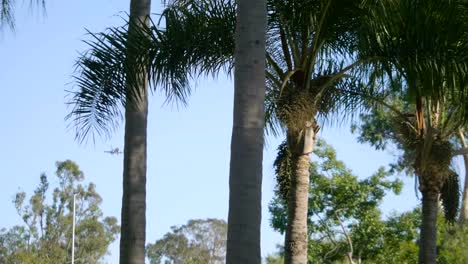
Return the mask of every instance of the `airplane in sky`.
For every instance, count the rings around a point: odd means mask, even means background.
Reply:
[[[118,155],[123,153],[118,147],[116,148],[112,148],[111,146],[111,149],[107,151],[103,151],[106,153],[108,153],[112,155]]]

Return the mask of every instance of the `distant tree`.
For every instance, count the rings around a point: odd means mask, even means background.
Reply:
[[[72,230],[73,195],[76,194],[75,264],[97,264],[108,253],[108,247],[116,238],[119,231],[116,217],[104,217],[100,207],[102,199],[96,191],[96,186],[92,183],[83,185],[84,174],[73,161],[68,160],[56,163],[57,168],[56,173],[58,180],[58,185],[50,194],[49,189],[49,182],[45,174],[41,175],[39,184],[28,200],[26,193],[22,192],[17,193],[14,200],[14,204],[19,215],[24,223],[8,229],[0,229],[0,263],[11,264],[19,263],[24,264],[69,263],[70,259]]]
[[[419,228],[421,221],[421,208],[417,208],[411,211],[398,214],[393,214],[384,221],[384,231],[379,234],[375,234],[376,239],[372,239],[372,241],[380,241],[381,245],[381,250],[368,261],[365,262],[371,264],[375,263],[402,264],[410,264],[417,263],[419,249],[417,244],[417,240],[419,237]]]
[[[158,240],[153,244],[148,244],[146,250],[148,258],[151,264],[215,264],[224,263],[226,251],[227,224],[224,220],[212,219],[204,220],[191,220],[185,225],[179,227],[175,226],[171,227],[171,232],[166,233],[163,238]]]
[[[389,173],[382,168],[369,178],[359,180],[345,165],[342,161],[337,160],[336,153],[333,148],[322,140],[318,140],[314,153],[318,160],[311,163],[311,171],[309,192],[308,225],[309,246],[308,255],[309,263],[330,263],[348,258],[350,262],[354,261],[371,259],[382,250],[381,238],[386,230],[385,225],[381,218],[381,213],[378,207],[387,191],[393,191],[398,194],[402,186],[401,181],[388,179]],[[269,210],[272,214],[271,224],[274,229],[282,233],[286,232],[287,220],[287,205],[286,200],[288,196],[291,171],[290,155],[285,144],[280,147],[280,153],[275,163],[277,175],[278,185],[274,199],[270,204]]]
[[[268,255],[266,258],[266,264],[283,264],[284,262],[284,258],[278,254],[271,254],[273,255]]]
[[[450,226],[446,227],[440,238],[438,263],[443,264],[463,264],[468,263],[468,251],[466,250],[468,247],[468,228],[465,224],[465,226]]]
[[[373,264],[381,263],[392,264],[413,264],[418,262],[420,232],[419,228],[422,220],[422,211],[420,207],[408,212],[398,214],[394,213],[384,220],[378,207],[385,196],[386,192],[392,190],[397,193],[401,190],[401,182],[388,180],[390,172],[380,169],[370,178],[360,180],[347,168],[343,162],[337,160],[335,150],[320,139],[314,152],[317,159],[311,163],[311,176],[309,194],[308,227],[309,225],[308,264],[315,264],[362,263]],[[458,226],[443,220],[443,214],[439,214],[437,224],[438,239],[436,242],[439,254],[437,263],[446,264],[453,263],[457,264],[468,263],[468,255],[466,251],[468,236],[467,228]],[[271,224],[274,229],[282,233],[286,231],[287,219],[287,207],[286,200],[288,196],[289,179],[291,172],[290,154],[286,144],[279,146],[278,157],[275,162],[275,167],[277,175],[277,186],[274,198],[269,208],[272,215]],[[374,112],[374,121],[365,123],[368,127],[360,135],[384,148],[386,141],[379,141],[378,130],[384,135],[388,125],[384,119],[380,119],[384,113],[380,112]],[[267,258],[267,264],[281,263],[282,252]],[[393,165],[393,169],[398,171],[405,168],[406,159],[399,159],[398,163]]]

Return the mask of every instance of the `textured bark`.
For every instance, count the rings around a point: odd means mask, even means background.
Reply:
[[[305,137],[300,142],[299,150],[293,146],[293,163],[294,169],[289,190],[288,205],[288,220],[285,238],[285,264],[307,264],[308,254],[308,229],[307,224],[308,200],[310,177],[310,159],[309,155],[313,150],[315,143],[315,129],[310,122],[304,132]]]
[[[468,170],[468,154],[463,155],[463,156],[465,171],[465,177],[464,182],[465,180],[464,186],[462,200],[461,210],[459,218],[459,223],[463,225],[464,224],[468,222]],[[459,137],[462,144],[463,148],[468,148],[468,146],[465,139],[463,130],[459,132]]]
[[[288,222],[285,241],[285,264],[307,264],[307,233],[307,222],[308,200],[308,195],[310,176],[310,159],[308,154],[304,155],[301,155],[295,159],[295,163],[294,174],[291,180],[291,184],[289,193],[288,208]]]
[[[261,264],[260,236],[261,214],[261,195],[262,173],[263,145],[264,113],[265,81],[265,41],[266,19],[266,0],[238,0],[237,13],[235,63],[234,77],[235,81],[233,129],[232,133],[229,190],[230,188],[229,201],[228,229],[226,264]]]
[[[436,264],[437,254],[436,242],[437,236],[437,230],[436,223],[437,225],[438,203],[438,193],[436,192],[426,191],[422,193],[422,217],[420,242],[419,260],[419,264]]]
[[[127,99],[125,111],[125,135],[123,179],[123,189],[121,219],[120,258],[120,264],[145,264],[145,243],[146,221],[146,170],[147,148],[147,125],[148,103],[148,90],[147,77],[144,72],[137,76],[139,83],[136,88],[127,84]],[[129,28],[130,42],[133,28],[140,26],[142,22],[146,22],[150,12],[150,0],[131,0],[130,9],[130,18],[131,22]],[[132,57],[131,52],[133,51],[129,50],[128,58],[130,64]]]

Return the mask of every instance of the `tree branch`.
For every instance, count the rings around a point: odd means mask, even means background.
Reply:
[[[354,252],[352,240],[347,230],[336,211],[334,213],[340,225],[347,240],[349,247],[349,251],[347,255],[351,264],[355,264],[354,260],[353,259],[353,250]]]
[[[468,148],[461,148],[463,149],[459,149],[455,151],[454,150],[453,156],[464,155],[468,155]]]

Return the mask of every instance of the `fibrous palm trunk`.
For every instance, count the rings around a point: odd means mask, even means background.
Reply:
[[[302,139],[288,136],[288,142],[293,152],[293,174],[291,180],[288,197],[288,219],[285,237],[285,264],[307,264],[308,254],[308,229],[307,225],[308,207],[308,200],[310,176],[310,153],[312,153],[315,142],[317,129],[313,124],[308,122],[302,134]]]
[[[261,214],[261,198],[264,120],[265,76],[265,42],[266,20],[266,0],[238,0],[237,5],[237,18],[235,42],[235,69],[234,73],[235,81],[233,128],[232,132],[229,189],[230,189],[229,204],[227,249],[226,260],[227,264],[261,264],[260,236]]]
[[[436,242],[437,236],[437,223],[438,205],[439,207],[438,199],[439,195],[438,192],[428,191],[422,191],[422,218],[420,239],[419,264],[436,264],[437,254]]]
[[[121,219],[120,258],[120,264],[145,264],[145,258],[146,207],[146,170],[147,148],[147,125],[148,103],[148,87],[146,74],[143,71],[135,76],[138,81],[137,86],[127,84],[127,98],[125,112],[125,135],[123,181],[123,190]],[[129,41],[132,41],[132,32],[143,23],[147,23],[150,12],[150,0],[131,0],[130,9],[130,20],[128,32],[129,36]],[[128,49],[128,63],[131,63],[133,50]]]
[[[465,177],[464,182],[465,180],[463,192],[461,209],[459,219],[459,223],[462,225],[468,222],[468,170],[468,154],[463,155],[463,156],[465,171]],[[462,144],[463,148],[468,148],[468,146],[465,140],[464,133],[464,131],[460,130],[459,133],[459,137]]]

